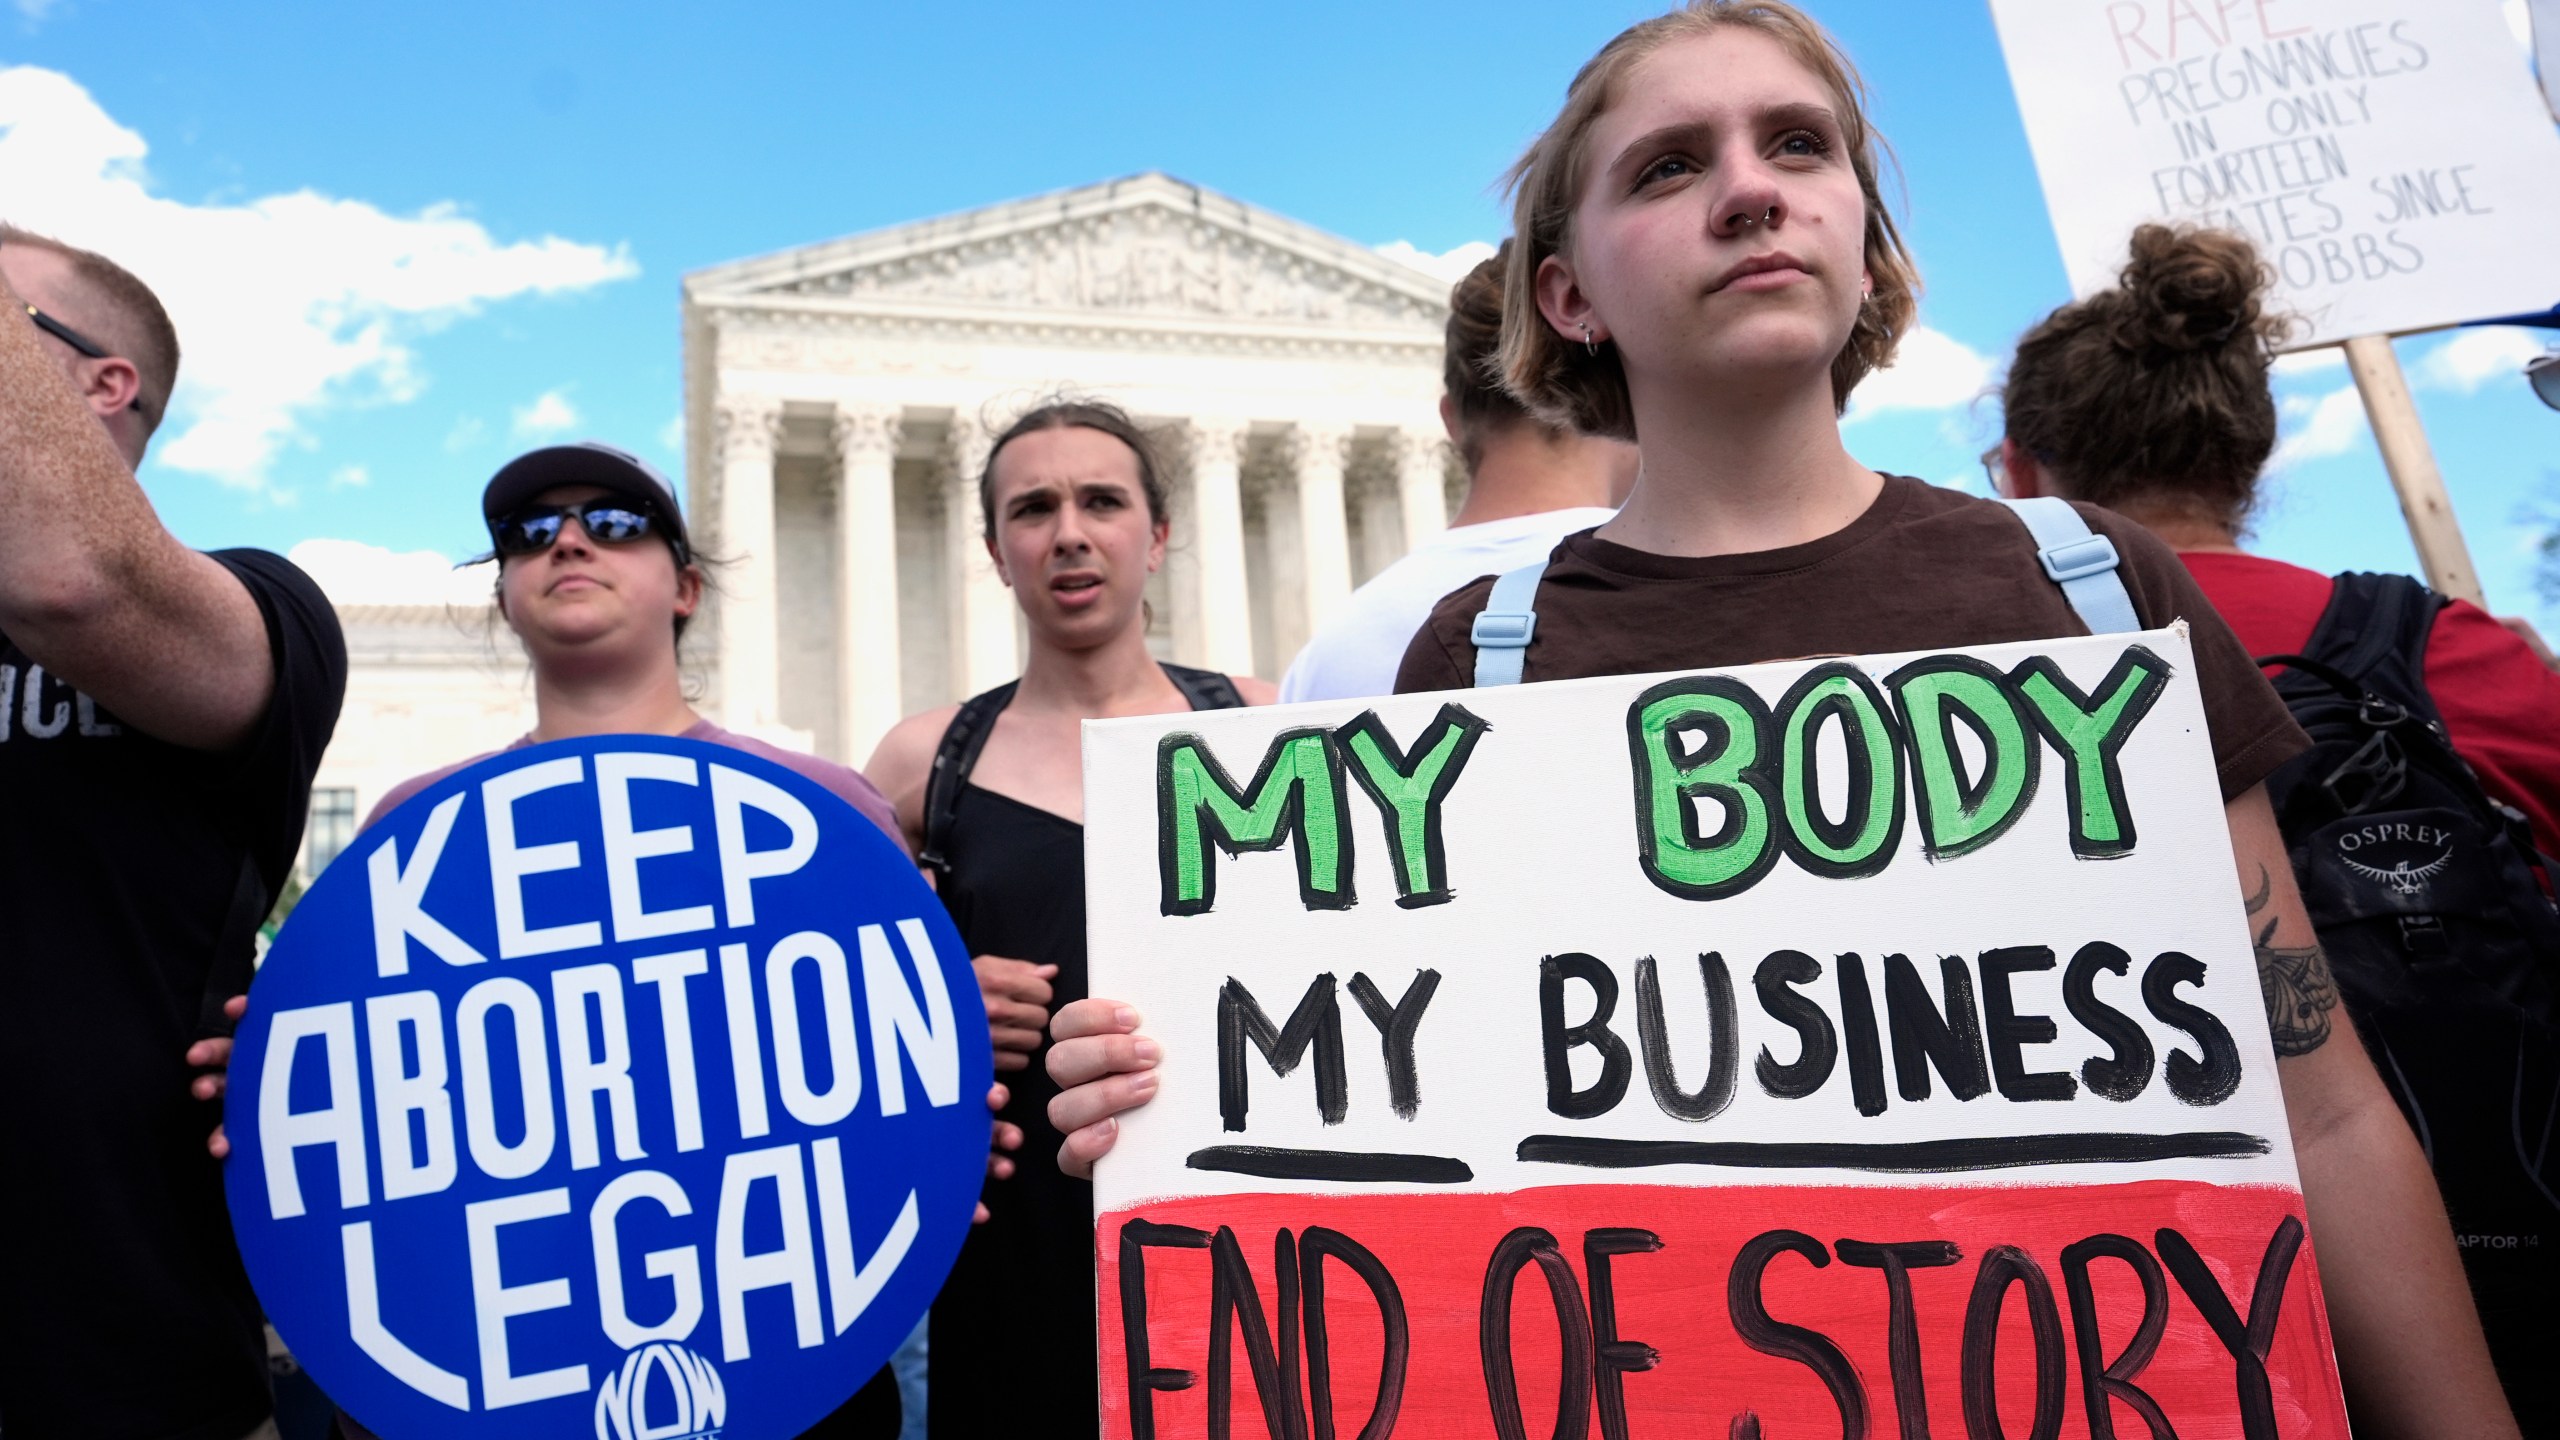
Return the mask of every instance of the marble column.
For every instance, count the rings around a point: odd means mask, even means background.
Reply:
[[[1395,432],[1393,450],[1397,470],[1405,552],[1411,552],[1447,528],[1447,508],[1444,465],[1445,438],[1438,428],[1427,430],[1408,428]]]
[[[955,700],[972,696],[1016,677],[1019,672],[1016,620],[1018,610],[985,545],[986,521],[978,489],[994,437],[976,420],[965,413],[951,421],[950,473],[944,499],[952,605],[950,631],[953,638]]]
[[[1200,652],[1196,663],[1230,674],[1252,674],[1254,665],[1250,600],[1245,552],[1240,471],[1248,430],[1242,423],[1220,420],[1194,420],[1191,467],[1192,490],[1191,543],[1196,559],[1191,568],[1198,598]]]
[[[721,592],[717,600],[721,721],[727,726],[750,734],[780,723],[774,457],[781,429],[781,402],[758,396],[723,396],[715,403],[713,449],[720,487],[715,526],[716,552],[730,562],[720,579]]]
[[[1344,488],[1344,474],[1349,431],[1335,427],[1300,425],[1296,437],[1296,494],[1299,532],[1303,549],[1301,594],[1304,609],[1303,634],[1311,638],[1327,622],[1351,592],[1351,567]],[[1290,656],[1279,657],[1284,668]]]
[[[850,766],[863,766],[880,737],[903,716],[894,464],[901,431],[900,414],[894,407],[839,408],[833,426],[839,471],[837,493],[837,595],[840,645],[838,714],[842,761]]]

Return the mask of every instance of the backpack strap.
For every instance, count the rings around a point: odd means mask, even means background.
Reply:
[[[1472,622],[1471,639],[1476,651],[1473,684],[1478,688],[1521,683],[1524,674],[1526,649],[1533,639],[1536,627],[1535,596],[1547,564],[1544,559],[1500,575],[1491,588],[1485,607]]]
[[[992,732],[996,716],[1009,704],[1020,682],[1008,682],[963,702],[944,732],[929,773],[924,806],[923,843],[916,858],[919,865],[947,876],[950,864],[943,850],[954,822],[959,794]]]
[[[1162,669],[1195,711],[1242,708],[1245,702],[1229,676],[1220,672],[1159,662]]]
[[[2303,648],[2304,654],[2337,670],[2361,686],[2440,724],[2440,718],[2424,681],[2425,654],[2435,619],[2447,600],[2406,575],[2348,572],[2335,576],[2331,597]]]
[[[2061,588],[2071,608],[2093,635],[2139,631],[2142,625],[2118,570],[2120,557],[2111,540],[2093,531],[2072,504],[2056,497],[2042,496],[2024,499],[1999,499],[2025,525],[2038,548],[2038,557],[2046,573]]]

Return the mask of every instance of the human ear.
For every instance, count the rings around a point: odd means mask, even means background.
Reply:
[[[1569,262],[1560,253],[1547,256],[1539,265],[1534,284],[1539,311],[1558,336],[1573,343],[1596,343],[1609,338],[1606,326],[1598,320],[1591,304],[1580,289]]]
[[[704,585],[703,576],[698,567],[688,564],[679,568],[677,590],[673,613],[680,617],[691,617],[698,609]]]
[[[999,580],[1010,589],[1013,585],[1013,580],[1008,571],[1004,557],[993,535],[982,535],[982,542]]]
[[[1456,402],[1454,398],[1444,393],[1438,403],[1438,412],[1449,440],[1455,447],[1463,445]]]
[[[1159,517],[1151,523],[1151,538],[1146,567],[1151,574],[1161,569],[1164,562],[1169,541],[1170,527],[1169,520]]]
[[[102,417],[114,416],[130,408],[140,391],[141,381],[137,367],[130,361],[118,355],[92,362],[83,385],[83,397],[93,412]]]

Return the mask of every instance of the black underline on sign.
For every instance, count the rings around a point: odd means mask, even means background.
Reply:
[[[1238,1173],[1266,1178],[1363,1182],[1454,1184],[1473,1180],[1472,1168],[1459,1159],[1424,1155],[1335,1151],[1232,1145],[1203,1148],[1190,1154],[1186,1163],[1193,1169]]]
[[[1654,1141],[1536,1134],[1520,1142],[1519,1160],[1612,1169],[1680,1165],[1778,1169],[1827,1168],[1896,1173],[1950,1172],[2071,1164],[2141,1163],[2183,1159],[2236,1158],[2264,1155],[2271,1151],[2267,1139],[2239,1132],[2133,1133],[2118,1132],[1962,1138],[1903,1143]]]

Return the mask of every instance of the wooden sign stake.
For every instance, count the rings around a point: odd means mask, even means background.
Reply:
[[[2483,593],[2441,475],[2389,336],[2369,335],[2343,341],[2346,357],[2429,584],[2440,593],[2486,607]]]

